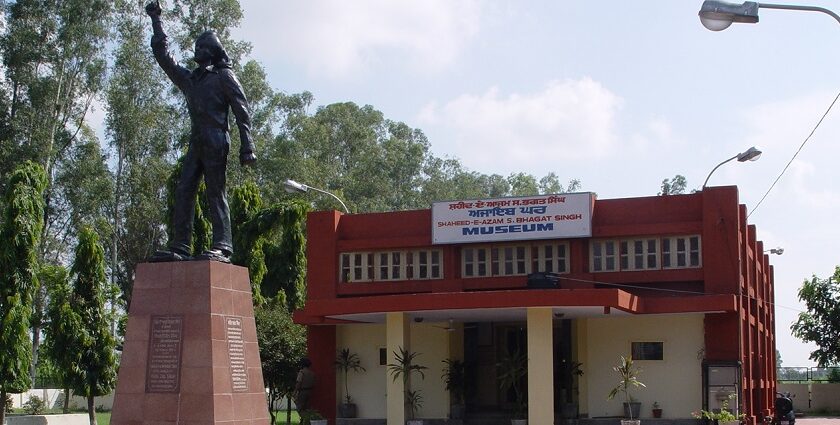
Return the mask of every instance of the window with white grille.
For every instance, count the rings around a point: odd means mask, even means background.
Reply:
[[[616,259],[616,246],[617,242],[613,240],[593,240],[590,244],[591,251],[590,260],[590,270],[593,272],[617,271],[618,267]]]
[[[658,258],[658,239],[653,238],[649,239],[620,240],[620,270],[640,270],[659,269]]]
[[[662,238],[662,267],[666,269],[679,268],[696,268],[701,266],[701,243],[700,236],[696,235],[684,236]]]
[[[418,279],[418,280],[441,279],[443,274],[442,255],[440,250],[402,250],[398,251],[362,252],[342,253],[340,257],[340,281],[344,283],[353,282],[394,281]]]

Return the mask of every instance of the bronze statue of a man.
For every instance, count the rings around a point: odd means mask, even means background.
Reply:
[[[239,131],[241,143],[239,155],[241,165],[253,165],[256,160],[250,129],[249,107],[241,86],[231,68],[228,56],[215,33],[207,30],[196,39],[194,60],[199,66],[192,71],[177,64],[168,51],[168,41],[161,22],[161,8],[157,0],[146,5],[146,11],[152,20],[153,33],[151,44],[155,59],[169,78],[185,96],[191,121],[191,128],[188,151],[185,157],[176,191],[173,223],[174,235],[168,250],[159,251],[149,260],[154,261],[178,261],[191,259],[191,242],[196,196],[199,180],[203,174],[213,233],[211,248],[194,259],[228,262],[233,251],[229,208],[225,192],[227,156],[230,144],[228,133],[228,113],[232,109]]]

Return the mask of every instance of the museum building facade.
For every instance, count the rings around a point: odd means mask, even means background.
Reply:
[[[527,373],[520,382],[526,391],[529,424],[549,424],[563,417],[599,418],[623,416],[622,400],[606,398],[618,378],[613,370],[622,356],[630,356],[642,371],[639,378],[647,386],[633,391],[642,419],[651,417],[654,401],[662,410],[662,418],[688,418],[699,409],[719,409],[725,400],[754,425],[771,413],[775,390],[775,342],[773,269],[734,187],[710,187],[694,194],[599,200],[589,193],[439,202],[430,209],[347,215],[334,211],[310,212],[307,222],[307,300],[304,308],[295,313],[295,322],[308,325],[308,353],[318,380],[310,403],[326,417],[337,418],[337,406],[346,400],[344,376],[335,369],[336,352],[345,348],[358,355],[365,372],[349,372],[346,383],[359,418],[384,419],[388,425],[401,424],[413,413],[419,418],[444,418],[461,415],[464,404],[466,418],[499,417],[516,411],[516,393],[498,384],[505,359],[516,353],[527,353]],[[388,370],[401,350],[416,354],[415,363],[425,367],[425,377],[412,376],[409,389],[423,398],[415,413],[405,402],[403,379],[393,379]],[[466,366],[466,397],[463,403],[447,391],[442,377],[447,360],[461,360]]]

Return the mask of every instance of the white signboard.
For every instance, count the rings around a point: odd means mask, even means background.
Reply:
[[[592,228],[591,224],[594,195],[590,193],[565,194],[439,202],[432,204],[432,235],[434,244],[469,243],[476,242],[591,237]]]

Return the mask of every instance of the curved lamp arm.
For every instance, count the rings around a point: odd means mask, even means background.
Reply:
[[[703,184],[702,188],[705,189],[709,180],[711,176],[718,168],[726,163],[731,161],[737,158],[739,156],[737,155],[723,161],[713,168],[705,180]]]
[[[759,8],[775,9],[788,10],[807,11],[811,11],[820,12],[828,15],[832,17],[840,23],[840,17],[834,12],[828,9],[822,7],[812,6],[793,5],[777,4],[773,4],[759,3]]]
[[[309,189],[328,195],[332,197],[340,203],[344,209],[346,213],[350,214],[350,211],[343,201],[338,197],[330,192],[313,187],[304,185],[305,186]]]
[[[351,213],[349,209],[341,199],[332,193],[327,191],[303,184],[290,179],[288,179],[284,182],[285,190],[290,193],[299,192],[306,193],[309,189],[328,195],[332,197],[340,203],[344,209],[346,213],[350,214]]]

